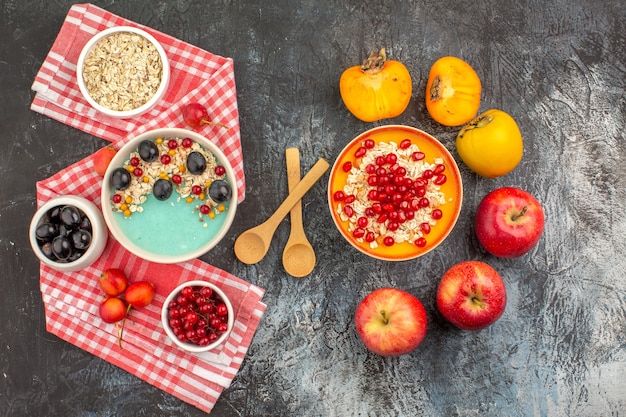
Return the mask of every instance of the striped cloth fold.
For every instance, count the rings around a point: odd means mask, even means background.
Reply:
[[[80,271],[67,273],[61,272],[40,264],[40,287],[45,309],[46,327],[49,332],[123,369],[162,390],[206,412],[211,411],[223,390],[229,386],[239,369],[266,308],[262,301],[263,289],[197,259],[177,264],[155,264],[133,255],[110,236],[104,253],[93,265]],[[233,60],[216,55],[110,13],[90,4],[77,4],[72,6],[51,49],[35,79],[32,88],[36,93],[30,109],[114,143],[118,149],[127,140],[145,131],[161,127],[185,127],[180,111],[184,103],[195,101],[206,106],[213,121],[228,126],[206,125],[197,131],[219,145],[235,170],[240,203],[245,197],[245,184],[233,66]],[[132,119],[113,119],[96,113],[80,95],[75,79],[76,63],[80,51],[89,38],[100,30],[119,25],[137,26],[152,34],[163,46],[170,60],[172,79],[164,99],[148,113]],[[166,297],[177,285],[192,280],[205,280],[218,285],[233,303],[235,319],[234,329],[225,342],[211,352],[193,354],[181,350],[168,339],[161,325],[160,310]],[[115,325],[105,323],[99,318],[98,307],[103,298],[98,282],[99,273],[108,268],[123,269],[132,281],[147,280],[155,283],[156,297],[151,305],[133,312],[132,319],[127,319],[120,349]],[[102,178],[93,169],[95,155],[91,155],[36,184],[38,207],[57,195],[81,195],[99,206]]]

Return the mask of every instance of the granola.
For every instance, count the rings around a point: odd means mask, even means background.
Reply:
[[[123,168],[130,173],[130,183],[126,189],[116,189],[111,198],[111,205],[114,212],[123,213],[124,217],[129,217],[134,213],[140,213],[144,211],[142,206],[153,192],[154,184],[159,180],[169,181],[177,195],[176,203],[183,202],[194,205],[201,221],[205,216],[212,218],[227,210],[227,206],[224,201],[217,201],[211,196],[209,191],[212,184],[218,182],[224,183],[226,179],[225,168],[219,164],[214,155],[196,142],[189,138],[158,138],[154,139],[158,157],[152,163],[143,159],[138,150],[131,152],[128,159],[123,163]],[[194,152],[202,155],[206,161],[206,167],[200,175],[191,172],[187,165],[188,156]]]

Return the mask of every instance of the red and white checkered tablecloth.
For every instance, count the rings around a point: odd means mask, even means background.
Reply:
[[[224,388],[228,387],[239,369],[266,308],[262,301],[263,289],[199,260],[170,265],[151,263],[130,253],[110,236],[105,252],[93,265],[81,271],[63,273],[40,264],[40,286],[45,309],[47,331],[131,373],[153,385],[209,413]],[[222,149],[234,168],[241,202],[246,196],[235,85],[232,60],[214,55],[176,39],[112,14],[90,4],[78,4],[72,6],[53,46],[36,77],[32,87],[36,94],[30,108],[56,120],[112,142],[119,147],[128,139],[144,131],[160,127],[185,127],[181,114],[181,105],[192,100],[208,107],[211,120],[230,126],[230,130],[213,125],[205,125],[199,132],[212,140]],[[80,51],[89,38],[99,30],[116,25],[137,26],[151,33],[163,46],[170,60],[172,79],[166,96],[151,112],[133,119],[112,119],[95,113],[81,97],[75,79],[76,62]],[[235,326],[229,338],[214,351],[192,355],[179,349],[166,336],[160,323],[160,310],[167,294],[179,284],[191,280],[207,280],[221,287],[231,300],[235,311]],[[98,315],[98,306],[103,296],[98,284],[99,273],[108,268],[119,268],[125,271],[131,281],[148,280],[155,284],[157,294],[152,304],[143,309],[136,310],[126,324],[121,349],[118,344],[116,326],[102,322]],[[39,206],[55,196],[66,195],[80,195],[99,205],[102,179],[93,169],[93,154],[37,184],[37,201]]]
[[[240,140],[239,118],[234,73],[234,65],[232,59],[215,55],[168,35],[120,17],[90,4],[77,4],[72,6],[52,47],[35,78],[32,88],[36,93],[30,109],[114,143],[123,142],[130,135],[134,136],[145,131],[159,127],[187,127],[182,119],[181,108],[183,104],[194,101],[202,104],[207,108],[211,121],[229,126],[229,130],[213,124],[207,124],[197,131],[216,143],[228,158],[235,172],[240,202],[245,198],[243,159]],[[171,77],[168,89],[164,97],[151,111],[132,119],[116,119],[97,113],[82,97],[76,81],[76,64],[82,48],[95,33],[107,28],[121,25],[139,27],[152,35],[161,43],[170,61]]]

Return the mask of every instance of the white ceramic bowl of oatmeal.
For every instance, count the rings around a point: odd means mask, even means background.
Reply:
[[[455,225],[461,209],[463,189],[458,166],[447,149],[432,136],[416,128],[398,125],[388,125],[369,130],[356,137],[341,151],[331,170],[328,191],[328,201],[333,220],[342,236],[355,248],[372,257],[383,260],[400,261],[416,258],[432,250],[444,241]]]
[[[163,48],[155,38],[144,30],[128,26],[118,26],[101,31],[91,38],[82,49],[77,62],[77,82],[84,99],[98,112],[116,118],[131,118],[142,114],[152,109],[165,94],[169,84],[170,70],[168,59]]]
[[[127,142],[116,154],[108,167],[102,184],[101,203],[105,221],[113,237],[127,250],[142,258],[153,262],[169,264],[192,260],[205,254],[218,244],[227,233],[235,216],[238,196],[234,171],[222,151],[208,139],[190,130],[177,128],[162,128],[143,133]]]

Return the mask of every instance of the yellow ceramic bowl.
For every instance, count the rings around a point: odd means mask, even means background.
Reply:
[[[341,152],[333,165],[329,180],[328,195],[329,206],[333,220],[341,234],[350,244],[363,253],[378,259],[392,261],[402,261],[416,258],[436,248],[450,233],[457,221],[462,206],[462,183],[457,164],[449,152],[440,142],[430,135],[416,128],[398,125],[389,125],[375,128],[361,134],[351,141]],[[359,204],[340,201],[336,196],[337,191],[344,191],[344,195],[368,194],[368,190],[379,187],[367,184],[367,177],[371,175],[358,167],[367,165],[360,154],[364,150],[372,156],[381,148],[393,143],[399,148],[407,138],[412,145],[417,146],[424,155],[423,159],[415,161],[407,156],[408,168],[405,177],[414,180],[421,177],[424,169],[434,170],[438,162],[445,167],[444,172],[431,176],[426,187],[429,192],[436,192],[437,198],[430,198],[434,201],[441,200],[426,208],[406,209],[415,215],[414,221],[395,221],[403,226],[397,231],[376,232],[374,242],[369,242],[363,237],[355,237],[354,228],[359,227],[357,221],[358,217],[366,217],[368,225],[361,229],[373,231],[373,225],[379,220],[379,214],[367,216],[360,213],[347,218],[343,208],[347,205],[352,205],[357,212]],[[366,209],[378,201],[382,206],[384,202],[363,197],[358,199]],[[349,178],[356,179],[358,172],[364,174],[356,187],[346,186]],[[435,177],[444,173],[446,180],[440,185],[434,185]],[[384,243],[384,238],[389,235],[396,237],[395,243],[389,246]],[[426,234],[421,227],[424,217],[430,224],[430,230]],[[431,211],[436,208],[441,211],[441,218],[434,220]],[[396,234],[403,230],[406,237],[403,242]],[[406,199],[409,201],[422,198],[414,195]],[[383,167],[390,171],[392,164],[384,164]],[[405,195],[411,188],[398,191]],[[353,166],[351,171],[345,171],[349,165]],[[421,237],[420,246],[414,243]],[[384,215],[390,213],[383,210]],[[404,211],[396,209],[390,211]],[[386,220],[383,224],[390,224]]]

